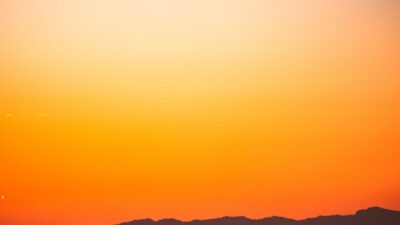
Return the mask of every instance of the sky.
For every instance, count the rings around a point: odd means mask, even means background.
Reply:
[[[400,30],[399,3],[395,1],[328,0],[324,1],[300,0],[114,0],[1,0],[0,8],[0,196],[0,223],[8,225],[108,225],[140,218],[175,218],[185,220],[241,215],[256,218],[279,215],[297,219],[330,214],[350,214],[359,209],[376,206],[400,210]]]

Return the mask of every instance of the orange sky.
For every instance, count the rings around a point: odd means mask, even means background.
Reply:
[[[171,217],[187,220],[232,215],[242,215],[254,218],[274,215],[301,218],[325,214],[347,214],[359,209],[377,205],[400,210],[400,31],[399,4],[394,1],[329,0],[325,1],[299,0],[138,0],[134,1],[88,0],[2,0],[0,4],[0,193],[0,223],[8,225],[109,225],[137,218],[158,218]]]

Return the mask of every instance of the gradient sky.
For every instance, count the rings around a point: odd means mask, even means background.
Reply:
[[[138,218],[150,217],[156,219],[170,217],[186,219],[241,215],[255,218],[274,215],[302,218],[326,214],[346,214],[375,205],[400,210],[400,4],[395,0],[329,0],[323,1],[301,0],[96,0],[1,0],[0,5],[0,193],[0,223],[8,225],[109,225]]]

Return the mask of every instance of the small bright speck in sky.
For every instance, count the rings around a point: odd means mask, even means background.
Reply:
[[[5,197],[6,196],[2,195],[1,194],[0,199],[4,200],[2,199],[5,199]]]

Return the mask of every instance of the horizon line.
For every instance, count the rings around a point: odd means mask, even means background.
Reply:
[[[277,215],[265,216],[266,217],[252,218],[247,216],[239,215],[230,215],[214,217],[201,219],[198,218],[186,220],[174,218],[175,217],[166,217],[159,219],[153,219],[148,217],[146,218],[140,218],[132,220],[129,222],[142,221],[150,221],[156,223],[168,220],[173,220],[177,222],[188,223],[198,221],[204,221],[221,219],[228,218],[243,218],[249,220],[255,221],[260,220],[272,218],[279,218],[291,220],[296,221],[300,221],[317,218],[320,217],[341,216],[351,216],[356,215],[360,212],[376,209],[387,211],[396,212],[400,212],[400,209],[390,209],[379,206],[370,206],[372,207],[362,208],[358,210],[357,210],[352,214],[332,214],[326,215],[324,214],[313,216],[297,219],[292,218],[284,216]]]

